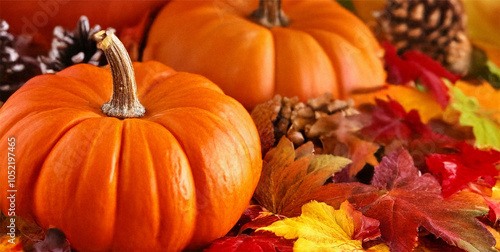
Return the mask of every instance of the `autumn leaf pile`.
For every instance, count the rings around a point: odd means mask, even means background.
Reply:
[[[403,55],[397,55],[390,44],[386,44],[386,60],[389,76],[387,80],[393,83],[377,93],[354,96],[359,113],[341,111],[320,116],[303,131],[306,137],[319,127],[326,132],[320,138],[322,146],[331,145],[347,137],[359,140],[343,146],[357,150],[366,149],[367,143],[377,147],[365,153],[365,158],[356,158],[349,150],[340,155],[333,149],[319,148],[313,140],[303,143],[281,129],[283,108],[300,110],[325,98],[321,97],[305,105],[286,98],[278,97],[255,108],[252,114],[260,131],[265,155],[262,175],[254,196],[254,201],[230,233],[214,242],[205,251],[497,251],[499,238],[498,223],[500,202],[498,177],[500,165],[500,123],[498,119],[500,108],[494,101],[500,100],[500,92],[488,83],[473,86],[445,69],[427,56],[411,51]]]
[[[369,251],[411,251],[422,237],[434,236],[443,240],[450,245],[441,244],[439,249],[449,249],[449,246],[456,246],[468,251],[494,251],[495,239],[485,226],[492,221],[481,222],[478,217],[488,215],[489,207],[478,194],[468,191],[463,191],[446,198],[443,197],[440,184],[437,178],[430,173],[422,174],[414,164],[411,156],[406,149],[400,148],[383,157],[381,163],[374,170],[371,185],[357,182],[340,183],[325,183],[332,177],[332,172],[339,171],[349,163],[348,159],[326,155],[314,155],[310,143],[295,150],[292,143],[283,137],[276,147],[268,152],[264,160],[264,173],[255,195],[256,200],[261,203],[259,215],[249,212],[245,212],[241,220],[247,223],[237,225],[237,232],[215,241],[208,251],[238,251],[242,248],[249,246],[257,247],[263,251],[292,251],[309,251],[313,249],[327,249],[327,251],[355,251],[365,249]]]
[[[339,101],[328,95],[301,102],[291,97],[277,97],[256,107],[251,114],[260,132],[263,154],[263,170],[252,201],[232,230],[225,236],[214,241],[205,251],[460,251],[498,251],[500,247],[500,91],[496,82],[481,80],[469,80],[451,73],[438,63],[427,56],[414,51],[408,51],[400,55],[390,43],[383,43],[388,85],[375,92],[354,95],[347,101]],[[18,235],[15,246],[7,242],[8,236],[0,236],[0,251],[14,251],[29,250],[46,245],[49,236],[38,227],[19,219]],[[299,118],[304,124],[298,127],[291,115],[285,116],[283,111],[301,113],[308,106],[308,117]],[[493,62],[487,61],[489,71],[500,77],[500,70]],[[315,106],[320,101],[335,107],[327,111]],[[279,125],[284,117],[294,129]],[[9,219],[0,214],[0,223],[5,226]],[[66,238],[59,249],[70,250]]]

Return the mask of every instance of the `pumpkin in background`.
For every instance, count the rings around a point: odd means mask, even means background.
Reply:
[[[179,70],[201,74],[218,84],[225,93],[235,98],[248,108],[270,99],[276,94],[289,97],[297,96],[302,100],[315,97],[329,91],[337,98],[344,98],[353,91],[373,89],[384,84],[386,76],[381,59],[383,51],[367,26],[353,14],[332,0],[267,0],[237,1],[229,0],[189,1],[173,0],[160,11],[150,30],[143,56],[144,60],[158,60]]]
[[[34,219],[42,228],[57,227],[64,232],[76,250],[154,251],[171,251],[186,248],[198,248],[223,235],[233,227],[248,204],[259,179],[262,164],[258,132],[249,114],[241,104],[223,93],[217,86],[202,76],[177,72],[158,62],[135,63],[133,67],[123,46],[111,32],[100,32],[96,35],[110,63],[111,70],[84,64],[72,66],[54,75],[37,76],[29,81],[8,100],[0,110],[0,146],[5,150],[0,155],[1,163],[7,164],[7,138],[15,138],[16,174],[16,214],[27,219]],[[9,206],[7,198],[7,165],[0,165],[0,201],[3,213],[7,213]],[[134,70],[138,86],[134,84]],[[112,100],[106,104],[113,91]]]
[[[102,28],[112,27],[119,31],[124,27],[132,26],[140,22],[143,16],[167,3],[169,0],[136,0],[132,1],[112,0],[101,0],[97,1],[81,0],[30,0],[14,1],[0,1],[0,19],[6,20],[10,26],[9,32],[18,35],[23,33],[32,35],[38,33],[47,41],[51,42],[54,27],[59,25],[67,29],[73,29],[80,16],[85,15],[88,17],[92,25],[99,24]]]
[[[368,1],[364,0],[351,0],[354,7],[356,13],[361,19],[367,23],[372,26],[374,26],[378,23],[376,16],[377,16],[375,12],[378,12],[383,11],[388,1],[386,0],[372,0]]]

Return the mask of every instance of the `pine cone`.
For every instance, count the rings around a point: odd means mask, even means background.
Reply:
[[[466,15],[461,0],[387,0],[386,10],[377,15],[386,39],[395,45],[399,53],[409,50],[415,50],[428,55],[442,64],[450,70],[458,74],[466,74],[469,68],[472,48],[469,40],[466,34]]]
[[[0,20],[0,62],[1,60],[0,69],[0,101],[5,101],[30,78],[40,73],[38,66],[35,59],[27,56],[21,56],[17,51],[14,45],[15,43],[15,38],[12,34],[8,33],[9,25],[5,20]]]
[[[278,95],[268,102],[260,104],[252,111],[251,115],[256,124],[261,138],[262,152],[264,154],[278,142],[281,137],[286,136],[293,142],[296,148],[308,141],[312,141],[315,146],[316,153],[323,153],[323,148],[322,139],[327,136],[330,131],[339,126],[330,121],[322,120],[331,115],[336,114],[347,117],[360,113],[354,107],[353,101],[334,100],[331,94],[325,94],[323,96],[310,100],[305,104],[299,101],[297,97],[292,98],[282,97]]]
[[[48,56],[41,56],[38,58],[43,73],[52,73],[60,71],[69,66],[80,63],[88,63],[98,66],[102,66],[107,64],[106,58],[103,56],[102,51],[97,49],[95,41],[91,39],[91,35],[101,30],[99,25],[90,28],[89,21],[86,16],[81,16],[74,31],[69,31],[64,29],[60,26],[54,27],[54,37],[52,41],[52,46]]]

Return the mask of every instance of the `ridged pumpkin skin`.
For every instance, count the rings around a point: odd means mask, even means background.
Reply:
[[[112,83],[110,70],[82,64],[71,67],[55,75],[44,75],[33,78],[9,99],[0,110],[0,146],[4,151],[0,153],[0,199],[2,210],[6,215],[9,207],[7,196],[7,138],[16,137],[16,214],[27,219],[32,218],[44,228],[57,227],[64,231],[75,249],[85,251],[174,251],[187,247],[198,248],[223,235],[236,223],[251,198],[259,178],[262,164],[258,134],[250,116],[241,104],[222,93],[217,86],[202,76],[174,71],[158,62],[134,63],[139,99],[146,109],[145,117],[122,120],[104,115],[99,107],[110,99]]]
[[[81,15],[86,15],[89,19],[91,27],[98,24],[103,28],[112,27],[119,31],[125,27],[133,26],[139,23],[143,17],[152,11],[161,7],[169,1],[167,0],[136,0],[123,2],[123,0],[101,0],[97,1],[81,0],[28,0],[20,1],[8,0],[0,2],[0,18],[5,20],[10,24],[9,32],[16,35],[25,34],[33,35],[37,33],[50,45],[53,35],[53,30],[55,26],[61,26],[66,29],[73,30],[75,27]]]
[[[287,96],[297,96],[302,100],[315,97],[326,92],[333,93],[335,97],[344,98],[352,91],[360,89],[370,89],[383,85],[385,80],[385,74],[381,60],[384,52],[369,29],[361,20],[332,0],[281,0],[281,7],[290,20],[290,25],[286,27],[277,26],[269,29],[253,22],[249,18],[252,12],[258,8],[258,0],[241,1],[227,0],[193,0],[187,1],[173,0],[161,10],[150,30],[144,53],[144,59],[155,59],[180,70],[201,74],[215,82],[229,95],[235,98],[248,108],[270,99],[276,94]]]

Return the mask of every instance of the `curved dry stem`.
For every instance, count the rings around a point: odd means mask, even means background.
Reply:
[[[289,25],[290,21],[281,8],[281,0],[260,0],[259,4],[259,8],[252,13],[251,17],[253,21],[259,24],[268,28],[273,28],[271,27],[279,26],[284,27]]]
[[[137,93],[137,87],[132,62],[125,48],[119,39],[114,34],[112,31],[103,31],[98,32],[93,35],[93,39],[97,42],[97,47],[104,51],[106,58],[110,65],[113,81],[113,93],[110,101],[102,105],[101,109],[106,115],[122,119],[127,118],[142,117],[145,113],[145,109],[138,100]]]

